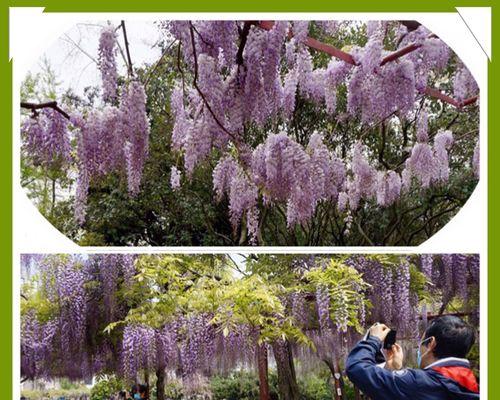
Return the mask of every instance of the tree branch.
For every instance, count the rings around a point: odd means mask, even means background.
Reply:
[[[349,64],[356,66],[358,65],[351,54],[345,52],[333,46],[321,42],[308,36],[305,42],[307,46],[325,53],[337,58]],[[460,102],[433,88],[428,87],[422,92],[429,96],[450,104],[459,109],[476,102],[479,96],[475,96]],[[389,62],[395,61],[401,57],[414,51],[422,46],[418,44],[411,44],[390,54],[381,60],[381,66]],[[257,25],[263,29],[267,30],[271,30],[274,25],[274,21],[260,21]],[[411,30],[417,29],[420,24],[415,21],[400,21]]]
[[[236,64],[241,66],[244,62],[243,57],[243,53],[247,40],[250,29],[253,24],[256,24],[256,21],[246,21],[244,24],[243,28],[240,33],[240,43],[236,56]]]
[[[400,20],[399,22],[403,25],[407,27],[408,31],[413,31],[419,28],[421,25],[418,21],[412,20]]]
[[[386,126],[383,122],[380,126],[381,135],[382,139],[379,151],[378,158],[379,162],[387,169],[390,170],[391,166],[384,160],[384,156],[386,144]]]
[[[433,221],[448,213],[455,211],[459,206],[460,205],[455,205],[440,212],[436,214],[431,217],[425,222],[423,226],[416,230],[411,233],[408,240],[408,244],[412,242],[414,236],[415,236],[423,230]]]
[[[409,45],[390,54],[383,58],[380,64],[380,66],[382,66],[388,63],[396,60],[399,58],[416,50],[422,46],[422,44],[413,43]]]
[[[362,228],[361,225],[357,219],[356,220],[356,225],[358,229],[358,231],[362,236],[368,243],[370,246],[374,246],[375,245],[371,239],[370,239]]]
[[[194,72],[193,85],[196,89],[200,95],[205,105],[215,121],[219,127],[233,139],[237,143],[237,139],[235,135],[227,130],[225,127],[219,120],[212,109],[206,98],[204,94],[199,87],[197,82],[198,78],[198,63],[195,43],[194,36],[194,30],[192,22],[190,22],[191,43],[193,48],[194,68]]]
[[[133,69],[132,64],[129,47],[129,44],[124,20],[121,21],[121,26],[123,33],[125,46],[128,63],[128,72],[130,76],[133,76]]]
[[[45,108],[51,108],[58,112],[62,115],[67,119],[70,120],[70,115],[59,107],[57,101],[52,101],[48,102],[42,103],[20,102],[21,108],[24,108],[32,110],[36,115],[36,110],[42,109]]]
[[[86,51],[77,43],[67,34],[65,34],[63,40],[67,41],[68,42],[74,46],[79,50],[86,56],[96,64],[98,64],[97,60],[91,55]]]
[[[472,312],[458,312],[448,313],[444,313],[444,309],[443,311],[437,314],[433,314],[429,312],[427,314],[427,319],[430,320],[438,318],[444,316],[451,316],[464,317],[473,314]],[[424,318],[420,314],[418,318],[422,320]]]
[[[167,46],[158,60],[154,65],[153,67],[148,73],[143,86],[147,86],[150,80],[154,73],[157,69],[168,52],[172,47],[175,44],[176,40],[174,40]]]

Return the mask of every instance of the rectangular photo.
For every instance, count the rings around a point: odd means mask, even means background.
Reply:
[[[217,400],[294,400],[479,399],[479,282],[480,260],[478,254],[127,254],[23,254],[21,258],[20,311],[20,383],[22,400],[52,399]]]

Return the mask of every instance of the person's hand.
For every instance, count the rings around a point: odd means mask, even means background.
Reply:
[[[386,368],[390,369],[391,370],[399,370],[403,368],[404,354],[402,349],[400,345],[396,343],[390,349],[386,351]]]
[[[370,336],[372,336],[376,337],[382,342],[383,342],[390,331],[390,327],[389,329],[385,324],[376,323],[370,328],[369,332]]]

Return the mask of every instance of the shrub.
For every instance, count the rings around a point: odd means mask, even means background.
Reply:
[[[105,377],[97,382],[91,389],[90,398],[92,400],[105,400],[110,398],[116,393],[123,389],[124,385],[120,380],[113,376]]]
[[[258,398],[259,392],[258,380],[254,374],[247,372],[237,372],[225,377],[220,376],[214,377],[211,381],[211,387],[214,400],[249,400]]]
[[[310,375],[303,379],[299,380],[299,386],[301,394],[302,400],[332,400],[332,393],[330,385],[328,382],[327,378],[323,378],[317,375]]]

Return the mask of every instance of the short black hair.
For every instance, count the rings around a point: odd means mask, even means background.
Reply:
[[[444,316],[433,319],[425,333],[424,339],[431,337],[435,337],[436,342],[436,346],[433,352],[436,358],[440,359],[448,357],[465,358],[475,342],[475,334],[474,329],[460,318],[456,316]]]
[[[146,385],[142,384],[141,383],[138,387],[138,391],[141,395],[143,393],[147,395],[148,393],[148,387]]]

